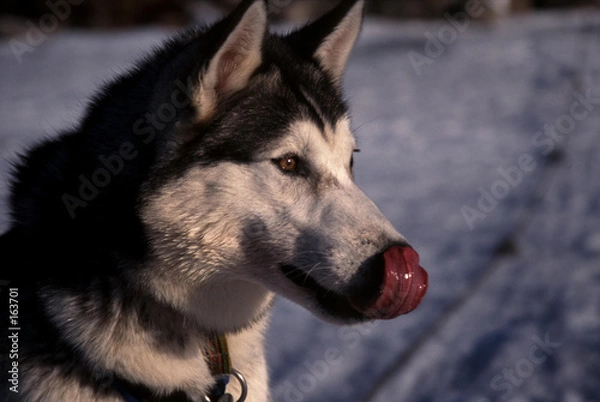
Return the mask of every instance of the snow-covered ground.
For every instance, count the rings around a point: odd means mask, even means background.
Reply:
[[[521,16],[483,24],[472,23],[459,33],[449,21],[401,23],[370,19],[351,61],[345,82],[362,151],[356,158],[357,181],[419,252],[430,277],[430,291],[417,311],[396,320],[342,328],[322,323],[303,310],[282,299],[276,306],[267,340],[274,400],[287,402],[356,401],[519,401],[600,402],[600,12],[590,10]],[[18,61],[7,39],[0,41],[0,195],[5,196],[9,157],[44,135],[51,135],[78,120],[93,89],[128,66],[169,33],[149,28],[124,32],[98,33],[67,31],[51,34]],[[7,209],[0,202],[0,233],[6,228]]]

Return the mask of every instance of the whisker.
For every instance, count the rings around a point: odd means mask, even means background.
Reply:
[[[321,262],[317,262],[313,267],[308,270],[308,272],[306,272],[305,279],[303,284],[306,284],[306,282],[309,278],[313,272],[314,271],[321,265]]]

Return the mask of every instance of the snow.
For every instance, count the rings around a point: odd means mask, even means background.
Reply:
[[[381,19],[369,19],[348,70],[345,82],[361,151],[356,158],[357,182],[416,248],[430,276],[430,290],[419,309],[392,322],[377,322],[355,327],[338,327],[324,323],[284,299],[277,302],[267,338],[273,400],[286,402],[347,401],[600,401],[600,179],[600,99],[600,61],[600,12],[589,10],[524,15],[485,23],[472,23],[417,72],[409,58],[410,52],[426,55],[427,33],[437,35],[449,26],[447,21],[397,23]],[[170,33],[156,28],[99,33],[64,31],[51,35],[19,64],[6,38],[0,44],[0,196],[5,196],[10,158],[36,140],[75,124],[89,97],[100,84],[124,69]],[[463,215],[465,205],[477,211],[479,203],[488,208],[469,224]],[[7,227],[6,203],[0,203],[0,233]],[[567,134],[554,130],[554,138],[543,133],[546,127],[560,126]],[[593,100],[585,106],[572,106],[588,95]]]

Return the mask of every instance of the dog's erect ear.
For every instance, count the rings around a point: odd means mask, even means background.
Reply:
[[[262,48],[267,30],[267,5],[266,0],[244,0],[232,14],[225,19],[222,23],[230,27],[223,42],[201,74],[199,89],[196,96],[197,104],[200,108],[199,115],[201,120],[208,118],[212,115],[219,101],[245,88],[253,74],[262,62]]]
[[[314,57],[322,67],[333,79],[336,83],[340,82],[349,57],[361,29],[364,13],[365,0],[343,0],[337,7],[319,19],[305,27],[289,35],[287,39],[291,45],[305,57]]]

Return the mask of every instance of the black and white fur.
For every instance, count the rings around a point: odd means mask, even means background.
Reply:
[[[20,288],[20,393],[8,393],[9,400],[57,402],[123,401],[113,385],[115,379],[142,385],[163,396],[179,392],[198,402],[214,384],[202,352],[207,332],[226,334],[234,367],[248,378],[250,402],[269,401],[263,338],[274,293],[289,298],[326,320],[338,323],[357,323],[367,319],[350,305],[372,298],[381,280],[381,252],[393,244],[405,244],[405,240],[353,182],[352,154],[356,147],[341,89],[343,71],[361,27],[364,0],[345,1],[321,19],[286,36],[268,32],[266,1],[245,0],[230,16],[210,27],[187,32],[170,41],[128,73],[104,88],[94,99],[80,125],[38,145],[21,157],[15,168],[11,193],[12,227],[0,239],[1,262],[14,287]],[[157,121],[156,114],[174,111],[175,115]],[[83,180],[92,181],[97,173],[96,193]],[[237,397],[239,391],[233,383],[227,390]],[[97,171],[114,169],[107,178]],[[121,164],[110,155],[121,155]],[[286,161],[295,168],[284,169]]]

